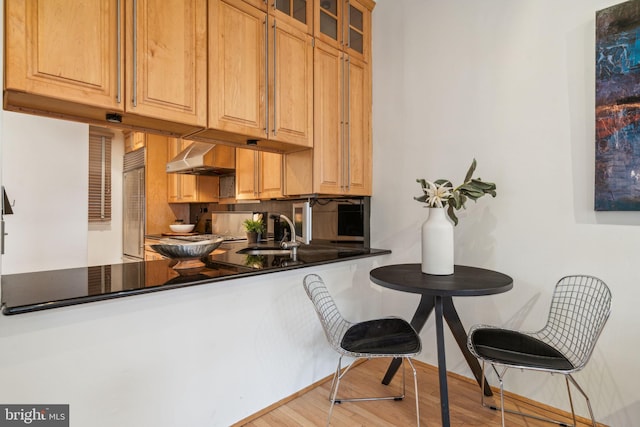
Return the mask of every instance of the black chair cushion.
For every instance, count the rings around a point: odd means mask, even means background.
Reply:
[[[471,337],[472,344],[479,355],[491,361],[512,365],[561,371],[570,370],[574,368],[567,358],[555,348],[535,338],[516,331],[496,328],[481,328],[474,331]]]
[[[419,352],[421,347],[420,340],[413,328],[405,320],[398,318],[384,318],[357,323],[347,330],[341,342],[341,347],[346,350],[357,353],[370,354],[382,354],[399,355]]]

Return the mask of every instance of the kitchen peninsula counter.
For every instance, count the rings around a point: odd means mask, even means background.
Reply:
[[[206,265],[204,269],[194,274],[181,275],[171,267],[175,262],[167,259],[36,272],[6,275],[2,276],[2,314],[11,315],[56,308],[179,288],[198,285],[209,285],[242,277],[255,276],[308,267],[388,254],[390,250],[334,245],[318,245],[300,246],[296,261],[287,256],[269,255],[249,255],[241,254],[237,252],[248,247],[246,242],[223,243],[206,260]]]

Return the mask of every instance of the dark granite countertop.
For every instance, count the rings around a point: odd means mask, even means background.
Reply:
[[[236,278],[253,276],[306,267],[380,255],[389,254],[390,250],[368,249],[357,246],[322,244],[314,244],[300,247],[295,261],[288,256],[278,255],[245,255],[237,252],[247,248],[247,242],[223,244],[207,258],[205,268],[194,274],[181,275],[170,266],[176,262],[169,260],[147,261],[16,274],[3,275],[1,280],[2,290],[2,314],[9,315],[30,312],[92,302],[190,286],[209,284]],[[272,242],[261,244],[262,246],[273,246]]]

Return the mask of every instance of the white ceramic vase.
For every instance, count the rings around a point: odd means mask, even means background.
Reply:
[[[449,275],[454,273],[454,240],[453,225],[447,217],[445,208],[429,208],[429,216],[422,226],[422,272],[427,274],[436,275]]]

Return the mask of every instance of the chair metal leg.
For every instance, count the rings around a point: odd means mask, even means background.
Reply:
[[[403,356],[402,367],[403,374],[402,387],[402,394],[398,395],[376,397],[344,398],[336,397],[337,393],[334,393],[334,397],[335,403],[352,402],[364,401],[387,400],[400,400],[404,399],[405,393],[405,379],[404,358]],[[346,367],[342,373],[338,375],[338,380],[343,378],[358,359],[356,359]]]
[[[505,427],[505,415],[504,394],[504,383],[503,378],[506,373],[506,368],[502,371],[502,375],[498,375],[500,386],[500,399],[501,419],[502,427]]]
[[[500,384],[500,407],[488,404],[485,401],[484,388],[481,389],[481,402],[482,406],[494,410],[501,410],[502,427],[505,427],[505,422],[504,413],[506,412],[546,422],[557,424],[564,427],[576,427],[577,423],[569,382],[570,381],[583,396],[585,398],[590,415],[593,427],[598,427],[594,417],[590,401],[587,395],[575,380],[571,374],[566,374],[565,377],[573,421],[573,424],[568,424],[564,422],[549,418],[543,417],[528,413],[507,409],[505,409],[504,400],[504,376],[509,368],[505,367],[500,373],[494,364],[491,364]],[[482,368],[483,376],[485,371],[485,363],[483,360]]]
[[[593,412],[589,397],[587,395],[584,390],[580,387],[576,380],[575,380],[571,374],[567,374],[566,376],[573,384],[576,388],[583,396],[585,398],[590,415],[592,421],[592,425],[593,427],[597,427],[596,421]],[[576,422],[575,419],[575,415],[574,417],[574,426]]]
[[[340,374],[341,368],[342,355],[341,355],[338,361],[338,363],[332,379],[332,382],[329,393],[329,399],[333,401],[332,397],[334,393],[334,391],[336,387],[336,383]]]
[[[415,368],[410,358],[407,357],[406,359],[411,367],[412,371],[413,371],[414,383],[414,387],[416,406],[416,411],[417,427],[421,426],[420,425],[419,403],[418,389],[417,378],[417,373]]]
[[[573,424],[575,426],[577,426],[572,396],[569,384],[568,376],[566,374],[565,376],[565,381],[567,389],[570,407],[571,409]]]
[[[341,366],[342,356],[340,356],[338,363],[332,382],[329,399],[330,401],[330,407],[327,419],[326,426],[329,427],[332,413],[335,403],[366,401],[389,400],[403,400],[406,394],[405,368],[404,363],[405,358],[408,361],[413,373],[414,381],[414,387],[416,398],[416,412],[417,426],[419,427],[420,423],[419,412],[418,383],[417,385],[417,372],[410,358],[408,357],[402,357],[402,370],[403,374],[402,379],[402,395],[374,397],[350,398],[338,398],[337,395],[341,379],[346,375],[353,365],[358,359],[355,359],[347,366],[343,370]]]
[[[481,405],[488,408],[492,410],[501,410],[501,423],[502,427],[505,427],[504,404],[504,395],[503,378],[508,368],[505,367],[501,374],[493,363],[491,365],[499,381],[500,387],[500,406],[498,407],[494,405],[489,405],[485,403],[485,381],[482,382],[481,391]],[[485,362],[483,359],[482,364],[482,377],[485,378]]]
[[[332,382],[329,399],[330,401],[330,406],[326,423],[326,427],[329,427],[333,409],[335,403],[335,399],[339,385],[342,356],[340,356],[338,363]]]

